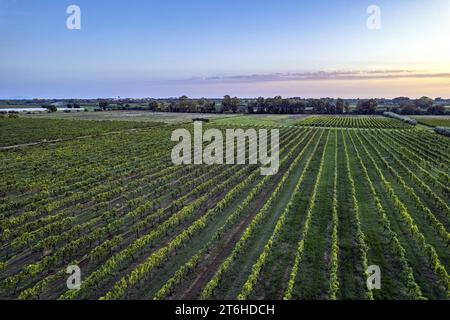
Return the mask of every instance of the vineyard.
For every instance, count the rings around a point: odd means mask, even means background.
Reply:
[[[17,119],[4,117],[0,119],[0,147],[39,142],[47,140],[55,140],[68,139],[116,132],[120,131],[158,126],[158,123],[138,122],[110,121],[82,121],[54,119],[33,119],[21,118]]]
[[[320,127],[354,128],[362,128],[385,129],[409,129],[414,127],[410,125],[393,119],[378,117],[371,117],[333,116],[312,116],[298,122],[297,125],[301,126]]]
[[[71,126],[69,120],[1,119],[1,146],[58,138],[92,137],[1,151],[2,177],[0,184],[0,299],[98,299],[107,300],[130,299],[287,299],[449,299],[450,293],[450,139],[393,119],[365,117],[310,117],[293,126],[280,128],[280,169],[277,175],[262,176],[257,165],[195,165],[173,166],[171,160],[171,133],[177,126],[151,123],[115,122],[83,122],[86,127]],[[368,266],[378,265],[382,273],[381,290],[369,290],[366,284]],[[80,266],[82,281],[80,290],[68,290],[66,268],[71,265]]]
[[[416,120],[421,124],[431,127],[446,127],[450,128],[450,117],[441,117],[437,118],[429,117],[417,117]]]

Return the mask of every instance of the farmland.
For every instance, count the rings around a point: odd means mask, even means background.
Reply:
[[[115,121],[148,122],[156,122],[170,124],[174,124],[191,122],[192,118],[207,118],[212,120],[216,119],[231,118],[235,116],[231,114],[205,114],[160,112],[138,111],[105,111],[103,112],[91,112],[69,113],[47,113],[24,115],[23,116],[27,118],[38,119],[59,119],[74,120],[72,119],[81,120],[104,121]]]
[[[192,124],[181,122],[89,121],[52,119],[0,119],[2,146],[47,140],[64,139],[57,142],[1,151],[2,177],[0,184],[0,299],[149,299],[287,299],[448,299],[450,295],[450,178],[450,139],[393,119],[372,117],[312,117],[304,119],[285,118],[280,127],[280,171],[274,176],[261,176],[257,165],[195,165],[173,166],[171,160],[171,132],[180,127],[192,130]],[[373,264],[379,266],[383,275],[381,290],[368,290],[366,269]],[[68,290],[66,267],[77,264],[82,271],[81,290]],[[276,119],[240,118],[234,125],[276,127],[280,123]],[[224,130],[233,124],[233,118],[220,118],[205,126]]]
[[[229,117],[218,118],[213,120],[214,124],[223,125],[228,125],[235,126],[237,125],[246,127],[259,126],[271,127],[284,126],[288,126],[295,125],[301,119],[305,119],[309,117],[308,115],[269,115],[259,114],[257,115],[249,115]]]
[[[37,120],[24,118],[17,119],[11,118],[0,119],[0,147],[12,146],[21,144],[34,143],[42,141],[67,139],[84,137],[88,136],[106,134],[120,131],[158,126],[158,123],[133,122],[103,121],[95,121],[91,122],[83,121],[76,121],[68,119],[64,120],[59,120],[41,119]]]
[[[352,128],[362,128],[385,129],[409,129],[413,127],[409,125],[396,120],[380,117],[371,117],[337,116],[313,116],[299,121],[297,124],[301,126],[324,127]]]
[[[421,124],[431,127],[449,127],[450,129],[450,117],[435,117],[425,116],[427,117],[421,116],[423,117],[415,117],[416,120]]]

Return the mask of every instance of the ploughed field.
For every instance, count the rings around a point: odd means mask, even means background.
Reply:
[[[0,298],[9,299],[423,299],[448,299],[450,295],[450,200],[450,139],[428,131],[413,129],[394,119],[358,118],[372,125],[364,129],[347,128],[280,127],[280,170],[276,176],[261,176],[258,165],[196,165],[174,166],[171,161],[171,151],[174,145],[170,138],[175,126],[163,125],[129,130],[129,123],[118,133],[5,150],[0,153],[2,168],[0,214]],[[66,285],[68,265],[78,265],[81,270],[81,290],[69,290]],[[381,289],[369,291],[366,284],[367,267],[378,265],[381,271]],[[56,132],[64,132],[61,120],[55,120]],[[27,130],[27,123],[18,123],[17,129]],[[78,136],[86,136],[81,128]]]

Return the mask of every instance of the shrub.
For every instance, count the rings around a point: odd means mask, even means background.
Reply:
[[[408,117],[402,116],[392,112],[385,112],[382,114],[386,117],[387,117],[399,120],[414,126],[417,125],[417,121]]]
[[[438,127],[434,129],[435,132],[441,135],[443,135],[449,137],[450,137],[450,128],[448,128]]]

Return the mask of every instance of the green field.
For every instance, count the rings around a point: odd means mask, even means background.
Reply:
[[[255,126],[265,126],[270,127],[285,126],[289,126],[294,125],[301,119],[309,117],[308,115],[244,115],[231,117],[220,118],[213,121],[213,123],[218,125],[222,125]]]
[[[104,134],[133,129],[139,129],[157,126],[162,124],[155,122],[148,123],[144,122],[103,121],[81,121],[69,119],[50,119],[44,118],[38,119],[22,118],[17,119],[11,118],[0,118],[0,147],[14,146],[15,145],[65,139],[78,138],[87,136]]]
[[[103,112],[92,112],[70,113],[50,113],[23,115],[20,116],[34,119],[38,118],[47,119],[69,119],[86,120],[107,121],[114,120],[118,121],[149,122],[161,122],[169,124],[187,123],[192,121],[194,118],[217,119],[231,117],[236,115],[212,114],[180,113],[164,113],[145,111],[105,111]]]
[[[414,117],[420,124],[425,125],[431,127],[449,127],[450,129],[450,117],[446,116],[435,116],[437,117],[431,116],[422,117]]]
[[[34,142],[38,140],[70,137],[70,140],[0,151],[2,167],[0,214],[0,298],[7,299],[277,299],[450,299],[450,234],[450,140],[431,131],[415,129],[393,119],[359,117],[356,121],[338,117],[326,120],[332,128],[312,127],[311,121],[302,128],[299,118],[249,116],[214,120],[204,126],[224,130],[233,126],[280,126],[280,171],[274,176],[261,176],[258,165],[194,165],[174,166],[171,161],[171,133],[178,128],[192,129],[190,116],[181,115],[175,123],[161,124],[157,116],[152,122],[104,122],[51,119],[0,119],[2,145]],[[66,267],[77,264],[82,270],[81,290],[68,290]],[[382,281],[380,290],[369,290],[366,285],[368,266],[380,266]],[[77,140],[89,132],[93,136]],[[100,134],[113,130],[116,134]]]
[[[404,123],[395,119],[374,116],[370,117],[358,116],[312,116],[298,122],[297,125],[301,126],[322,127],[350,128],[361,128],[384,129],[410,129],[414,127]]]

